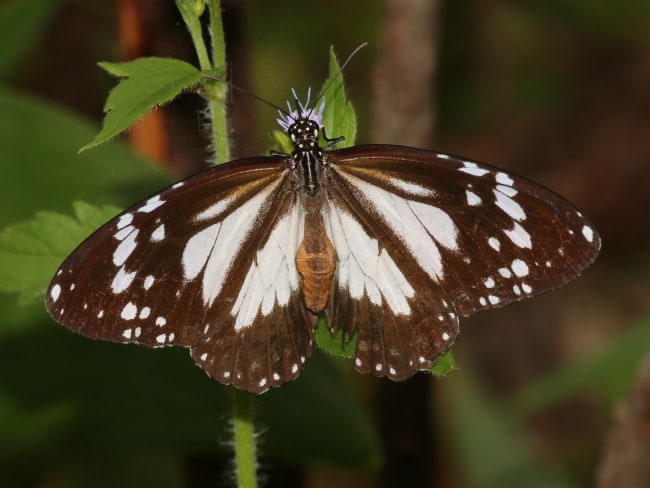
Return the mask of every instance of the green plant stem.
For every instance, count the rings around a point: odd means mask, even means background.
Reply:
[[[212,68],[206,46],[203,37],[200,18],[204,10],[203,0],[176,0],[176,4],[182,16],[190,34],[196,52],[199,64],[201,70],[206,71]]]
[[[228,87],[225,83],[207,79],[204,84],[204,94],[208,100],[208,109],[210,113],[213,146],[214,152],[214,164],[220,164],[231,160],[228,136],[228,129],[226,105]],[[225,43],[222,26],[220,0],[207,0],[210,22],[210,28],[212,55],[212,71],[219,77],[224,78],[226,71],[226,62]]]
[[[235,459],[237,483],[238,488],[257,488],[256,467],[256,452],[254,430],[253,395],[235,388],[232,388],[233,394],[233,424],[235,448]]]
[[[233,431],[235,451],[235,465],[238,488],[257,488],[256,467],[256,450],[254,432],[253,403],[252,395],[232,387],[233,395]],[[210,15],[212,59],[208,58],[199,20],[203,10],[199,7],[205,4],[190,0],[177,0],[177,4],[188,27],[197,53],[201,70],[213,72],[222,79],[226,72],[225,44],[222,25],[220,4],[218,0],[207,0],[208,11]],[[222,163],[230,160],[226,103],[228,85],[215,80],[205,79],[202,85],[204,96],[207,100],[209,122],[212,129],[212,137],[214,153],[214,164]]]

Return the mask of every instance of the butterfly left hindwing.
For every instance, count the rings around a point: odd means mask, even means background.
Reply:
[[[403,147],[375,145],[338,150],[326,154],[325,188],[328,193],[328,221],[339,259],[336,281],[339,289],[327,310],[329,328],[343,327],[348,338],[358,329],[355,367],[362,372],[402,379],[431,366],[436,358],[452,344],[458,334],[458,315],[468,315],[481,309],[497,307],[561,286],[581,273],[595,258],[600,247],[599,237],[587,219],[565,200],[539,185],[490,166],[437,153]]]

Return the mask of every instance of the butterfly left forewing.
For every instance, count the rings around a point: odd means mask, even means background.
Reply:
[[[441,353],[453,342],[457,332],[457,314],[467,315],[481,309],[499,306],[558,287],[575,277],[595,259],[600,246],[599,238],[586,218],[564,200],[545,188],[487,165],[420,150],[393,146],[360,146],[328,153],[328,190],[335,208],[329,212],[335,239],[339,228],[343,259],[337,279],[344,297],[330,311],[331,320],[345,327],[348,334],[356,326],[363,341],[357,348],[355,360],[358,370],[396,377],[389,370],[406,375],[431,364],[432,355],[417,352]],[[402,370],[395,366],[400,357]]]
[[[45,303],[53,317],[71,329],[90,337],[122,342],[132,342],[153,346],[180,345],[191,347],[193,356],[204,369],[224,383],[232,383],[250,391],[260,391],[295,377],[294,364],[301,366],[311,350],[311,326],[308,318],[299,312],[301,304],[294,261],[296,242],[290,237],[299,231],[300,216],[286,162],[279,158],[256,158],[214,168],[173,186],[132,207],[102,227],[77,248],[62,265],[48,289]],[[300,326],[273,320],[284,316],[291,316]],[[284,362],[272,363],[279,356]]]

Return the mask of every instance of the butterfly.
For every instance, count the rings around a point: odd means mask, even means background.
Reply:
[[[592,263],[600,250],[600,238],[590,221],[560,196],[526,179],[482,163],[442,153],[391,145],[364,145],[335,150],[338,138],[320,147],[324,102],[316,108],[300,102],[294,92],[295,105],[277,119],[294,144],[293,153],[243,159],[213,167],[171,186],[124,211],[95,232],[68,257],[53,278],[46,295],[46,307],[55,320],[86,337],[158,347],[175,345],[188,347],[195,362],[217,381],[257,394],[297,378],[312,350],[315,324],[323,312],[332,335],[341,330],[346,341],[355,335],[354,367],[362,373],[402,380],[431,367],[437,357],[453,344],[459,332],[459,317],[542,293],[567,283]]]

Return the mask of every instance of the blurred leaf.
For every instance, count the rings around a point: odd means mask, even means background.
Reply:
[[[342,466],[377,466],[381,458],[378,436],[352,389],[332,360],[315,350],[313,355],[307,362],[307,366],[298,379],[279,388],[273,389],[260,398],[259,419],[256,424],[265,431],[261,449],[267,450],[275,458],[288,462],[313,463],[324,463]]]
[[[650,318],[647,318],[638,325],[631,327],[610,344],[604,351],[592,357],[564,366],[522,389],[513,400],[513,408],[521,415],[527,416],[568,399],[585,390],[608,396],[610,400],[619,397],[627,391],[634,382],[638,366],[643,356],[650,348]]]
[[[111,74],[124,79],[110,92],[104,108],[106,114],[102,129],[92,141],[83,147],[82,151],[109,141],[128,128],[152,108],[167,103],[176,97],[185,89],[198,84],[201,80],[201,72],[195,67],[188,63],[176,59],[149,57],[122,63],[112,63],[104,62],[98,64]]]
[[[523,425],[516,423],[515,418],[512,414],[492,402],[472,379],[469,371],[464,371],[463,375],[456,376],[453,382],[441,381],[443,404],[441,408],[445,413],[446,438],[450,441],[444,445],[449,451],[447,455],[452,455],[457,468],[456,472],[462,476],[463,481],[462,486],[470,488],[497,487],[568,487],[572,485],[563,474],[552,468],[540,464],[534,456],[533,447],[527,442]]]
[[[38,212],[33,220],[10,226],[0,232],[0,291],[20,293],[19,300],[23,303],[41,297],[53,275],[66,256],[89,235],[100,226],[118,213],[119,209],[115,207],[105,207],[100,209],[81,202],[74,203],[76,218],[50,212]]]
[[[0,85],[0,183],[0,227],[15,222],[32,218],[35,212],[42,209],[69,212],[71,201],[82,200],[98,205],[112,204],[124,207],[168,184],[171,180],[148,165],[144,159],[121,143],[108,144],[82,155],[77,154],[79,147],[96,133],[95,127],[59,107],[40,99]]]
[[[51,412],[53,437],[34,440],[34,445],[24,445],[26,453],[35,449],[68,463],[82,452],[87,456],[98,455],[107,450],[128,458],[132,453],[173,452],[180,456],[189,454],[214,456],[217,452],[229,457],[230,390],[209,377],[195,365],[184,348],[152,348],[89,340],[48,322],[48,327],[28,333],[7,337],[0,344],[0,381],[5,395],[27,412]],[[296,381],[256,397],[261,427],[265,433],[261,451],[265,458],[295,463],[321,463],[364,466],[376,462],[379,456],[376,435],[355,396],[337,368],[333,367],[328,359],[316,352]],[[8,425],[15,416],[15,409],[3,409],[0,403],[0,426]],[[64,419],[66,427],[64,433],[55,429]],[[13,453],[0,450],[11,459]]]
[[[0,4],[0,80],[8,79],[16,70],[17,66],[24,60],[25,55],[41,38],[46,31],[45,27],[56,11],[61,6],[62,0],[4,0],[4,4]]]

